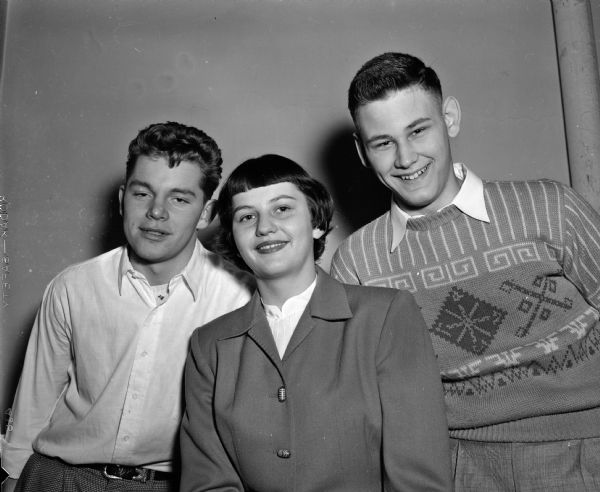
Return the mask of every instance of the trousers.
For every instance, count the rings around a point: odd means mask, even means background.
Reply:
[[[565,441],[504,443],[500,442],[482,442],[451,439],[452,464],[454,473],[455,492],[595,492],[600,491],[600,437]]]

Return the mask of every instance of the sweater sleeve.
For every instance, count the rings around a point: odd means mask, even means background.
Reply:
[[[217,491],[222,492],[240,492],[244,490],[242,483],[227,454],[217,432],[213,415],[213,407],[215,375],[210,363],[211,355],[206,353],[214,349],[214,343],[202,343],[199,339],[199,329],[192,336],[190,349],[185,366],[184,391],[186,407],[181,424],[180,442],[182,461],[181,492]]]
[[[361,284],[360,280],[355,270],[350,247],[350,238],[348,238],[339,246],[332,259],[330,271],[331,276],[342,283],[358,285]]]
[[[448,433],[439,369],[433,350],[429,334],[419,309],[409,292],[399,291],[391,304],[384,324],[378,349],[377,374],[382,410],[382,446],[384,489],[391,491],[450,491],[452,487]]]
[[[580,196],[569,187],[563,186],[563,214],[562,219],[563,243],[564,247],[562,264],[565,277],[575,285],[589,304],[600,311],[600,215]]]
[[[58,400],[68,382],[68,368],[72,364],[71,345],[71,329],[69,323],[67,295],[59,279],[54,279],[46,289],[30,335],[23,368],[11,412],[11,418],[2,452],[2,466],[11,478],[18,478],[29,457],[33,452],[32,445],[38,435],[47,425]]]

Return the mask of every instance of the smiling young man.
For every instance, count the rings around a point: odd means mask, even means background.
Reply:
[[[598,490],[600,486],[600,274],[600,216],[570,188],[554,181],[484,182],[464,165],[453,162],[449,139],[458,135],[461,115],[457,100],[443,96],[438,76],[418,58],[403,53],[385,53],[367,62],[354,77],[349,90],[349,108],[356,127],[355,143],[363,164],[371,168],[393,195],[390,210],[353,234],[340,245],[332,260],[331,275],[347,283],[392,287],[411,291],[427,322],[441,370],[452,448],[455,490],[459,491],[556,490]]]
[[[208,226],[214,216],[212,195],[221,177],[221,153],[215,142],[202,131],[176,122],[148,125],[130,143],[124,185],[118,190],[127,245],[66,269],[49,283],[32,331],[12,414],[13,425],[2,453],[3,467],[10,474],[2,489],[36,492],[116,490],[121,491],[178,490],[178,469],[175,461],[178,429],[182,411],[182,373],[192,329],[245,304],[250,296],[248,277],[203,248],[195,232]]]

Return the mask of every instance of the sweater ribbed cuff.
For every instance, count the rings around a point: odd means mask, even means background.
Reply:
[[[482,427],[463,429],[451,429],[449,434],[451,438],[467,440],[491,442],[533,442],[554,441],[600,437],[600,407],[581,411],[534,417]]]

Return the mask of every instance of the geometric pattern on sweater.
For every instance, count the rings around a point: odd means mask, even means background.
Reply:
[[[396,274],[387,276],[383,276],[370,280],[364,282],[364,285],[379,287],[386,287],[405,290],[413,293],[417,290],[415,282],[413,278],[412,272],[405,272],[407,273]]]
[[[484,301],[458,287],[454,286],[446,298],[438,315],[432,326],[431,331],[459,347],[474,354],[481,355],[493,341],[495,335],[507,312]]]
[[[461,281],[471,279],[480,275],[475,258],[471,256],[467,256],[445,263],[434,265],[420,269],[416,276],[421,279],[422,285],[418,286],[416,281],[411,271],[365,280],[363,285],[393,288],[407,290],[412,293],[416,292],[419,287],[430,289],[453,285]],[[558,254],[556,248],[544,245],[543,251],[538,250],[538,245],[532,242],[521,242],[482,252],[487,272],[497,272],[530,262],[538,262],[544,258],[555,262]]]
[[[543,337],[520,345],[514,345],[510,349],[484,355],[478,358],[470,359],[469,363],[455,368],[442,371],[442,376],[447,380],[457,380],[494,372],[499,368],[507,369],[519,365],[524,361],[536,360],[551,354],[559,353],[562,348],[572,345],[578,346],[586,338],[590,342],[589,353],[594,356],[596,335],[592,335],[596,329],[600,329],[598,322],[598,312],[592,307],[588,307],[584,312],[556,330],[549,333]],[[574,364],[567,364],[563,367],[569,368],[574,367]]]
[[[556,249],[545,245],[544,251],[540,252],[537,245],[532,242],[524,242],[505,246],[483,252],[486,269],[490,273],[512,268],[520,264],[532,262],[539,262],[543,258],[555,261],[557,257]],[[468,256],[445,263],[434,265],[420,269],[416,276],[422,279],[422,286],[426,289],[432,289],[456,284],[458,282],[474,278],[480,274],[474,256]],[[418,287],[411,271],[402,273],[365,280],[364,285],[393,288],[407,290],[412,293],[416,292]]]
[[[573,304],[573,300],[565,296],[562,301],[554,298],[546,293],[556,293],[556,279],[539,276],[534,279],[531,289],[521,285],[513,279],[504,281],[499,288],[506,293],[516,292],[521,294],[517,309],[522,312],[531,315],[524,326],[519,326],[515,334],[518,338],[527,336],[534,322],[538,318],[543,321],[547,321],[550,317],[552,313],[551,307],[556,307],[561,308],[566,311],[572,309]]]
[[[489,272],[494,272],[506,269],[520,263],[537,262],[541,260],[540,255],[534,242],[527,242],[508,245],[485,252],[484,256],[486,263]]]
[[[584,338],[557,351],[531,361],[525,365],[516,365],[509,367],[502,371],[456,380],[443,379],[444,394],[449,397],[464,396],[482,396],[489,392],[501,389],[511,384],[531,378],[547,376],[554,376],[566,370],[571,369],[590,360],[600,353],[600,331],[597,324],[593,329],[588,332]]]

